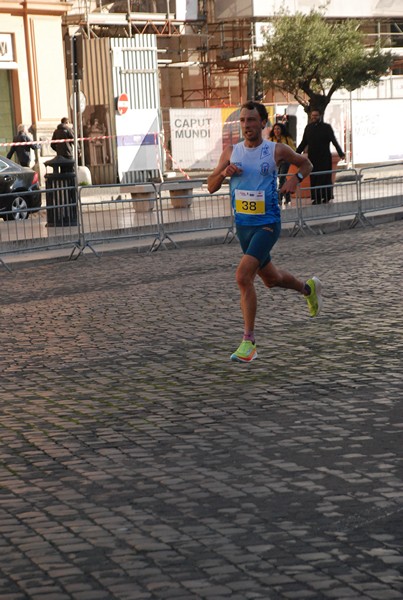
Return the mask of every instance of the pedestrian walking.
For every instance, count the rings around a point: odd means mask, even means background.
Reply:
[[[240,300],[244,323],[244,334],[241,344],[231,356],[231,360],[241,362],[249,362],[257,358],[257,354],[254,329],[257,309],[257,298],[254,283],[257,274],[268,288],[278,287],[297,291],[305,297],[311,317],[317,316],[322,308],[321,281],[315,276],[304,282],[288,272],[274,266],[270,253],[280,234],[281,228],[281,213],[278,202],[277,185],[277,165],[284,161],[297,166],[298,172],[287,180],[281,189],[283,193],[294,193],[299,183],[311,172],[312,166],[308,158],[297,154],[287,145],[264,140],[262,136],[268,117],[266,108],[258,102],[250,101],[241,106],[240,118],[243,140],[235,145],[228,145],[222,153],[217,166],[207,179],[208,191],[213,193],[219,190],[226,178],[230,178],[230,190],[232,205],[234,211],[237,234],[244,254],[237,268],[236,279],[240,292]]]
[[[318,110],[312,110],[310,114],[310,122],[305,128],[301,142],[295,152],[300,153],[307,149],[308,157],[313,166],[313,171],[310,176],[311,192],[311,196],[312,204],[316,204],[327,203],[334,198],[332,176],[332,158],[330,150],[330,143],[332,143],[341,159],[345,159],[345,154],[337,141],[333,130],[330,124],[323,122],[323,114]],[[327,173],[317,173],[322,171],[327,171]]]
[[[31,161],[31,150],[39,149],[39,144],[34,143],[30,135],[29,135],[27,126],[23,124],[19,124],[17,129],[17,133],[13,139],[13,143],[24,143],[24,145],[18,146],[12,146],[7,155],[7,158],[11,160],[14,153],[16,153],[19,164],[24,167],[30,167]]]

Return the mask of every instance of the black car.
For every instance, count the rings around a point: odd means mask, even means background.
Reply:
[[[26,219],[32,211],[27,209],[38,209],[41,205],[41,195],[38,174],[32,169],[22,166],[0,155],[0,216],[5,220],[19,220]]]

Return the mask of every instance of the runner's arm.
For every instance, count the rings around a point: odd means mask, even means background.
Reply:
[[[276,164],[278,165],[282,162],[287,162],[298,167],[298,171],[305,179],[311,172],[313,167],[312,164],[306,155],[302,155],[295,152],[288,146],[284,144],[276,143],[275,156]],[[288,192],[294,193],[300,181],[296,173],[293,176],[287,177],[286,181],[280,190],[283,194]]]
[[[207,188],[210,193],[214,193],[220,189],[225,179],[235,173],[240,171],[238,167],[230,163],[230,159],[232,152],[233,146],[227,146],[223,151],[221,155],[217,166],[214,170],[209,176],[207,180]]]

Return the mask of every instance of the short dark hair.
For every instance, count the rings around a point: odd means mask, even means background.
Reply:
[[[248,101],[241,106],[241,109],[253,110],[256,109],[260,116],[262,121],[266,120],[267,122],[268,118],[268,114],[266,109],[264,105],[258,102],[254,101]]]
[[[61,123],[64,124],[68,123],[69,121],[70,120],[66,117],[64,117],[61,119]]]

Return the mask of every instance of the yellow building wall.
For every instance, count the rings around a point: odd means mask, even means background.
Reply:
[[[53,131],[62,117],[70,115],[68,103],[63,40],[60,14],[50,15],[22,13],[14,15],[2,13],[0,1],[0,10],[1,32],[11,34],[13,38],[13,47],[14,61],[18,67],[11,70],[13,101],[16,125],[22,122],[28,125],[35,124],[39,135],[43,136]]]
[[[32,46],[33,50],[33,72],[34,84],[38,129],[56,126],[64,116],[69,116],[66,82],[66,78],[63,43],[60,19],[46,16],[31,16],[29,20]]]

